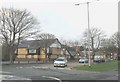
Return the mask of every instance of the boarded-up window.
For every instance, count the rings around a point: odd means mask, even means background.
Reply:
[[[18,55],[17,58],[26,58],[26,55]]]
[[[39,58],[39,56],[38,55],[34,55],[34,58]]]
[[[52,54],[61,54],[61,49],[57,48],[52,48]]]
[[[40,57],[41,58],[45,58],[45,55],[41,54]]]
[[[27,54],[27,49],[25,48],[19,48],[18,50],[18,54]]]
[[[32,55],[27,55],[27,58],[32,58]]]
[[[45,54],[45,48],[41,48],[40,53],[41,54]]]
[[[53,59],[58,58],[58,55],[51,55],[52,60]]]

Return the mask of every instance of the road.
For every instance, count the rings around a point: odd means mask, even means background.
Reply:
[[[101,72],[103,73],[97,72],[92,72],[79,70],[71,69],[73,66],[78,65],[82,65],[82,64],[75,62],[70,62],[68,65],[68,67],[53,67],[53,64],[41,64],[43,63],[37,64],[26,64],[28,63],[20,64],[16,64],[10,65],[8,64],[2,65],[2,75],[5,76],[3,75],[7,75],[10,77],[8,78],[3,77],[3,79],[12,80],[16,79],[23,80],[21,79],[28,80],[56,80],[60,81],[65,80],[118,80],[118,72],[119,71],[115,70],[108,72]]]

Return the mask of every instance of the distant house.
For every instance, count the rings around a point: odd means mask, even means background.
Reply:
[[[40,60],[44,61],[46,59],[55,59],[61,56],[63,56],[61,57],[65,56],[63,52],[63,50],[61,46],[61,44],[58,39],[45,39],[43,40],[36,40],[22,41],[19,45],[17,49],[17,58],[16,58],[18,61],[27,60],[27,61],[34,60],[37,62],[38,61],[42,61]]]
[[[79,57],[79,52],[76,51],[76,48],[71,47],[64,45],[62,45],[62,48],[66,50],[66,53],[65,53],[68,59],[78,59]]]

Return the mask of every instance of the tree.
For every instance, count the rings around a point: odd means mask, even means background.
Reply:
[[[32,14],[26,10],[22,10],[10,8],[2,8],[0,11],[0,36],[5,44],[7,44],[9,48],[10,62],[11,63],[13,63],[13,58],[15,54],[14,55],[15,50],[15,46],[18,46],[20,41],[26,38],[36,34],[37,33],[38,33],[36,26],[39,24]]]
[[[117,49],[115,50],[118,54],[118,58],[120,59],[120,32],[117,32],[113,34],[111,38],[110,37],[112,44],[116,47],[113,49]]]
[[[48,58],[50,61],[50,55],[48,55],[47,50],[47,45],[50,43],[45,41],[47,40],[48,42],[50,38],[51,39],[56,39],[55,35],[48,33],[42,33],[35,36],[36,41],[37,40],[42,40],[46,43],[44,44],[45,48],[45,52],[44,50],[45,54],[45,64],[47,61]]]
[[[105,35],[101,29],[97,28],[91,28],[90,31],[89,35],[90,34],[89,36],[90,40],[91,41],[88,41],[88,28],[86,31],[85,29],[84,36],[85,39],[84,39],[87,45],[87,47],[89,43],[87,43],[90,42],[90,47],[92,50],[94,54],[96,48],[97,49],[100,47],[101,43],[101,42],[105,37]]]
[[[117,47],[120,45],[120,33],[118,32],[117,32],[113,34],[111,38],[110,38],[112,43]]]
[[[35,36],[36,41],[37,40],[41,40],[48,39],[55,39],[56,38],[55,35],[48,33],[42,33]]]
[[[61,36],[60,41],[63,45],[68,45],[67,42],[67,40],[63,39],[63,36],[62,38]]]
[[[109,38],[104,39],[101,43],[101,49],[100,50],[105,53],[109,55],[113,54],[118,52],[119,55],[119,50],[120,40],[120,36],[118,32],[117,32],[115,33]]]
[[[70,47],[79,46],[80,46],[80,42],[77,40],[64,40],[62,37],[60,40],[61,43]]]
[[[108,54],[117,52],[117,46],[114,44],[113,43],[110,38],[108,38],[104,39],[101,43],[101,48],[103,52],[108,53]]]

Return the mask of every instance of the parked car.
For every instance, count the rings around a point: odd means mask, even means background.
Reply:
[[[106,58],[105,61],[106,62],[108,62],[112,60],[110,58]]]
[[[94,58],[94,60],[92,61],[97,62],[105,62],[105,59],[103,55],[95,55]]]
[[[67,66],[67,59],[63,57],[59,57],[61,58],[57,58],[54,62],[54,67],[58,66],[63,67]]]
[[[79,60],[79,63],[88,63],[88,58],[82,57],[84,58],[80,58]]]

